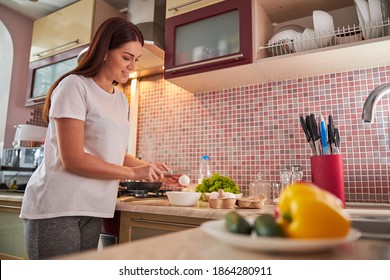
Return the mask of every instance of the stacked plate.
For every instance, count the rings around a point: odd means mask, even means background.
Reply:
[[[318,10],[314,10],[313,13],[313,21],[316,40],[318,47],[325,47],[333,44],[334,36],[334,26],[333,17],[328,13],[324,11]]]
[[[314,40],[313,31],[312,29],[307,28],[297,25],[288,25],[279,29],[275,32],[273,36],[270,40],[268,44],[268,48],[271,55],[274,56],[304,51],[312,49],[317,48],[317,46]]]
[[[361,26],[364,39],[370,39],[388,35],[389,31],[389,27],[383,25],[383,21],[387,21],[389,14],[389,3],[385,0],[354,0],[359,21],[359,25]]]

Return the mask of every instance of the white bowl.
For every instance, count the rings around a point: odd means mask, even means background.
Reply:
[[[273,35],[268,44],[271,48],[271,54],[275,56],[276,55],[280,55],[297,52],[296,51],[294,41],[298,41],[301,40],[302,33],[292,29],[285,29]]]
[[[171,205],[174,206],[195,206],[198,201],[201,195],[201,192],[192,192],[172,191],[167,191],[166,194]]]
[[[315,32],[313,29],[307,28],[306,28],[301,35],[302,36],[297,37],[296,41],[293,42],[295,49],[296,52],[300,52],[309,50],[317,48],[317,44],[315,40]]]
[[[319,47],[325,47],[331,45],[332,40],[334,36],[334,26],[333,17],[328,13],[324,11],[318,10],[314,10],[313,13],[313,19],[314,29],[317,37],[316,42]]]

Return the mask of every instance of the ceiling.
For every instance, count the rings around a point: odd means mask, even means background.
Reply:
[[[4,6],[28,18],[37,19],[49,14],[62,8],[75,2],[78,2],[78,0],[39,0],[35,1],[25,0],[0,0],[0,5]],[[128,7],[128,0],[103,0],[112,6],[120,10],[124,9]]]

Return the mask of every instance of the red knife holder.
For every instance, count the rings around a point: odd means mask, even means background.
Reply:
[[[345,208],[344,185],[344,175],[343,162],[342,155],[338,154],[331,155],[327,155],[313,156],[310,158],[311,166],[311,175],[312,183],[323,189],[328,191],[336,196],[341,199],[341,200]]]

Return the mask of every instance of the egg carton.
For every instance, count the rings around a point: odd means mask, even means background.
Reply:
[[[307,34],[295,35],[297,36],[292,35],[287,38],[276,40],[269,40],[266,46],[259,47],[259,51],[265,49],[267,50],[270,56],[277,56],[306,51],[314,49],[318,49],[327,47],[337,45],[372,39],[390,35],[390,17],[387,20],[378,22],[371,22],[361,25],[344,26],[331,31],[315,32],[314,31]]]

